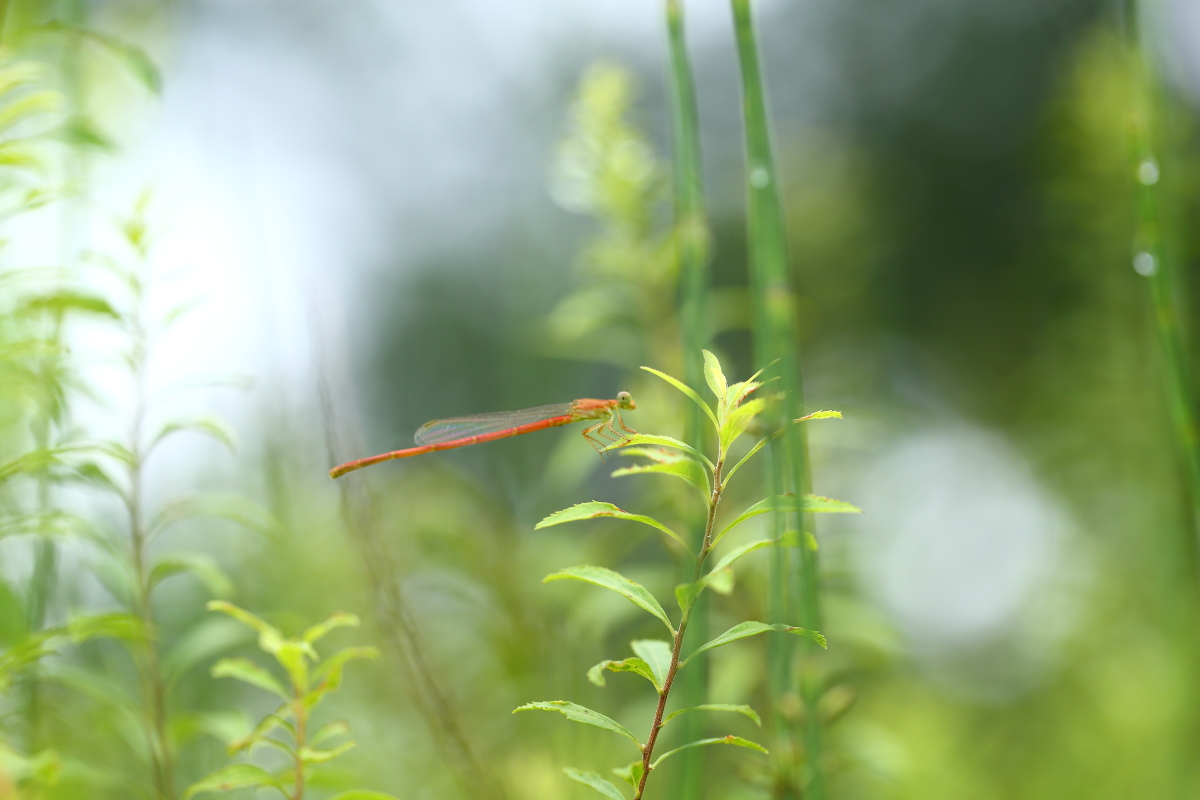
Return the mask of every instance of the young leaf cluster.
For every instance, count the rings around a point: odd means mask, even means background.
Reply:
[[[784,495],[768,497],[746,508],[720,527],[716,526],[721,498],[733,475],[762,449],[770,437],[757,440],[744,456],[727,468],[731,448],[764,409],[769,399],[755,396],[758,373],[741,382],[729,383],[715,355],[703,350],[706,382],[716,402],[706,402],[697,391],[671,376],[647,367],[642,368],[664,380],[697,404],[712,427],[713,451],[710,455],[672,437],[637,433],[612,446],[647,460],[641,465],[617,470],[613,475],[667,474],[685,482],[703,497],[705,526],[694,557],[693,579],[674,589],[678,615],[670,614],[648,589],[613,570],[595,565],[570,566],[546,577],[544,581],[573,580],[592,584],[619,594],[663,624],[668,638],[631,641],[632,656],[601,661],[588,671],[588,679],[597,686],[606,686],[606,673],[632,673],[645,679],[658,696],[654,718],[644,741],[607,715],[565,700],[528,703],[515,710],[555,710],[571,720],[607,730],[628,739],[638,751],[638,760],[613,771],[632,787],[634,800],[642,800],[649,774],[667,758],[689,748],[725,743],[766,753],[761,745],[733,734],[696,740],[654,757],[660,730],[676,716],[691,712],[733,712],[760,724],[758,713],[744,705],[708,704],[666,712],[671,688],[679,670],[706,651],[755,635],[775,631],[807,637],[825,647],[825,639],[819,632],[784,623],[741,622],[686,654],[681,653],[685,632],[697,598],[707,589],[726,593],[732,585],[733,564],[756,549],[811,543],[811,537],[794,535],[753,541],[733,548],[706,572],[707,558],[721,538],[744,521],[764,513],[781,512],[855,513],[860,510],[846,502],[810,495]],[[686,548],[687,539],[652,517],[627,512],[609,503],[594,501],[570,507],[544,518],[536,528],[544,528],[570,522],[608,517],[640,523],[654,529]],[[568,768],[567,775],[612,800],[625,798],[617,787],[601,775]],[[818,412],[795,421],[841,416],[836,412]]]
[[[350,727],[341,719],[313,728],[312,714],[325,697],[341,686],[346,663],[356,659],[375,659],[378,654],[374,647],[347,647],[321,659],[314,645],[335,628],[359,626],[359,618],[349,613],[334,613],[324,621],[307,629],[299,638],[289,638],[257,616],[224,600],[209,602],[209,610],[220,611],[243,623],[257,634],[259,648],[273,658],[284,677],[246,658],[228,658],[217,661],[210,673],[217,678],[233,678],[275,695],[281,704],[257,723],[249,733],[227,744],[230,756],[243,755],[248,759],[224,766],[191,785],[182,796],[186,800],[198,794],[252,787],[274,789],[290,800],[301,800],[315,771],[355,746],[355,741],[347,739]],[[248,761],[255,749],[271,748],[284,756],[282,765],[271,771]],[[329,800],[394,800],[389,794],[353,790],[338,794]]]

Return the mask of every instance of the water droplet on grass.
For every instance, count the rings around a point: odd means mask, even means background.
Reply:
[[[1138,168],[1138,179],[1141,184],[1148,186],[1153,185],[1158,182],[1160,175],[1159,167],[1155,159],[1148,157],[1141,162]]]
[[[770,180],[768,172],[764,169],[760,167],[752,170],[750,176],[750,184],[756,188],[764,188],[769,184]]]
[[[1154,275],[1157,271],[1157,262],[1154,256],[1150,252],[1142,251],[1135,255],[1133,262],[1133,268],[1139,274],[1148,277]]]

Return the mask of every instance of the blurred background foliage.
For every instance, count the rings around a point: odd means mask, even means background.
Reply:
[[[273,708],[260,692],[209,676],[219,657],[261,658],[248,632],[204,605],[225,595],[293,637],[336,610],[360,615],[363,629],[329,633],[330,648],[371,642],[382,658],[353,666],[316,721],[349,720],[359,744],[309,783],[312,798],[366,786],[409,798],[584,798],[559,769],[619,763],[618,742],[590,729],[509,711],[529,699],[572,698],[631,725],[651,715],[650,699],[617,675],[601,690],[584,680],[587,668],[651,631],[628,603],[540,578],[570,563],[604,564],[669,595],[677,565],[630,523],[532,532],[541,516],[573,502],[602,498],[681,527],[689,521],[674,482],[624,483],[569,429],[376,467],[332,485],[324,471],[335,461],[404,446],[425,419],[632,392],[640,407],[626,418],[638,430],[681,436],[683,410],[674,392],[635,369],[643,363],[681,374],[676,233],[672,227],[662,15],[638,2],[564,10],[555,2],[437,4],[108,0],[12,0],[0,5],[0,577],[0,798],[170,797],[229,760],[223,748]],[[829,798],[1200,798],[1200,655],[1196,539],[1168,414],[1147,279],[1132,268],[1138,219],[1129,126],[1135,108],[1153,106],[1176,300],[1195,318],[1200,240],[1198,11],[1190,0],[1145,3],[1144,53],[1122,36],[1120,8],[1096,0],[990,3],[980,0],[780,0],[759,6],[798,303],[808,405],[846,415],[811,430],[814,490],[861,505],[864,517],[819,524],[825,636],[819,704],[773,709],[793,725],[814,713],[827,721]],[[732,380],[753,373],[736,73],[726,3],[692,3],[692,31],[710,208],[710,336]],[[767,704],[765,644],[715,651],[708,680],[712,702]],[[701,798],[786,797],[754,754],[711,752],[702,761]],[[749,557],[737,587],[711,607],[711,628],[763,615],[768,566]],[[730,508],[762,495],[748,474]],[[741,719],[705,733],[757,734]],[[651,789],[665,797],[684,783],[676,773]],[[151,458],[144,448],[165,429],[173,432]]]

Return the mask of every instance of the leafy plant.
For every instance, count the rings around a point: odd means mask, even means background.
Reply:
[[[593,584],[620,594],[664,624],[670,640],[648,639],[632,641],[633,656],[600,662],[587,672],[590,682],[603,687],[606,671],[636,673],[651,683],[659,698],[649,731],[644,742],[618,722],[594,710],[564,700],[527,703],[515,710],[557,710],[569,719],[613,732],[630,740],[640,751],[640,759],[615,771],[633,787],[635,800],[642,799],[649,774],[668,757],[690,748],[724,743],[767,753],[762,745],[732,734],[693,741],[654,757],[657,740],[663,727],[679,715],[696,711],[718,711],[742,714],[758,724],[758,714],[746,705],[703,705],[666,712],[670,694],[679,670],[704,652],[763,632],[778,631],[807,637],[824,647],[826,639],[817,631],[783,623],[741,622],[684,656],[681,652],[685,633],[696,601],[706,589],[727,592],[735,562],[758,549],[806,544],[796,532],[735,546],[705,572],[707,559],[721,539],[746,520],[771,512],[858,512],[854,505],[818,496],[789,494],[770,496],[754,504],[721,526],[717,525],[719,505],[733,475],[768,443],[769,436],[759,439],[731,466],[727,466],[733,446],[774,398],[751,397],[760,386],[757,373],[746,381],[729,384],[716,357],[704,350],[705,378],[717,402],[713,408],[694,389],[661,371],[642,367],[678,389],[696,404],[714,428],[716,449],[712,458],[688,444],[668,436],[636,434],[612,446],[648,460],[641,465],[619,469],[613,475],[666,474],[683,481],[704,498],[705,522],[694,557],[692,580],[676,587],[675,598],[681,614],[677,624],[647,588],[606,567],[586,565],[570,567],[547,576],[543,581],[574,580]],[[573,506],[546,517],[536,527],[543,528],[569,522],[606,517],[636,521],[653,528],[688,549],[687,538],[651,517],[629,513],[609,503],[594,501]],[[596,773],[567,768],[567,775],[614,800],[624,797],[613,784]],[[817,412],[794,421],[841,416],[836,412]]]
[[[327,723],[314,730],[311,726],[312,713],[326,696],[341,686],[345,665],[351,660],[363,658],[374,659],[378,654],[374,647],[350,647],[342,649],[323,659],[318,656],[314,644],[335,628],[359,625],[359,619],[350,613],[334,613],[323,622],[311,627],[299,638],[287,638],[277,629],[258,617],[228,602],[215,601],[208,603],[208,609],[224,612],[258,633],[258,647],[274,658],[286,675],[286,682],[265,668],[245,658],[228,658],[218,661],[210,671],[214,677],[231,677],[272,693],[284,702],[255,725],[250,733],[230,743],[227,748],[230,755],[245,754],[248,758],[256,745],[267,745],[283,753],[289,761],[273,772],[246,761],[230,764],[215,771],[190,786],[184,794],[184,800],[202,793],[252,787],[272,787],[291,800],[302,800],[314,767],[328,763],[356,745],[351,739],[325,750],[319,746],[331,740],[343,738],[349,733],[348,723],[340,720]],[[351,789],[340,793],[329,800],[394,800],[390,794]]]

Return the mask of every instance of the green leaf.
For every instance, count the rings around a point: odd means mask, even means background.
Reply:
[[[134,615],[122,612],[83,616],[72,618],[67,626],[67,631],[73,641],[80,642],[99,637],[117,639],[134,642],[140,640],[144,635],[144,628],[141,620]]]
[[[621,442],[608,446],[604,450],[618,450],[628,447],[646,444],[675,448],[688,453],[706,465],[712,470],[714,465],[708,458],[698,451],[680,440],[665,436],[637,433],[625,437]]]
[[[673,531],[661,523],[648,516],[631,514],[610,503],[595,501],[591,501],[573,506],[554,513],[545,518],[536,525],[534,529],[539,529],[569,522],[605,517],[635,521],[657,529],[683,544],[683,540]]]
[[[303,748],[299,751],[299,755],[302,761],[309,764],[317,764],[326,763],[356,746],[356,742],[352,741],[348,741],[330,750],[324,750],[308,747]]]
[[[761,719],[756,711],[748,705],[728,704],[705,704],[698,706],[676,710],[665,717],[662,724],[666,724],[672,719],[685,713],[697,711],[718,711],[738,713],[748,717],[759,727],[761,727]]]
[[[781,631],[809,637],[825,648],[826,640],[820,633],[802,628],[778,623],[770,624],[754,621],[747,621],[734,626],[722,634],[699,647],[680,664],[681,667],[701,653],[737,640],[769,631]]]
[[[793,422],[797,423],[810,420],[833,418],[839,419],[843,418],[841,412],[830,410],[823,410],[821,411],[817,411],[793,420]]]
[[[237,495],[213,495],[205,494],[177,500],[166,505],[153,519],[148,527],[147,535],[152,536],[180,521],[199,517],[225,519],[257,532],[271,536],[278,528],[276,522],[260,505],[245,497]]]
[[[89,313],[116,319],[121,315],[102,297],[64,290],[51,294],[27,299],[21,305],[18,311],[48,311],[58,314],[73,312]]]
[[[4,131],[34,116],[57,111],[62,104],[62,97],[59,93],[52,91],[40,91],[27,94],[16,100],[0,106],[0,131]]]
[[[662,755],[652,763],[651,768],[656,768],[666,759],[674,754],[690,748],[716,744],[727,744],[752,749],[767,754],[768,752],[763,746],[740,737],[730,735],[723,737],[711,738],[695,741],[676,748]]]
[[[641,585],[628,579],[614,571],[601,567],[583,565],[565,569],[544,577],[543,582],[567,579],[578,580],[607,588],[620,594],[659,619],[665,624],[674,636],[674,630],[665,612],[655,598]]]
[[[206,608],[211,611],[219,611],[232,617],[258,633],[258,645],[263,651],[273,655],[282,647],[285,640],[281,632],[255,615],[231,603],[221,600],[215,600],[207,603]]]
[[[702,497],[707,501],[709,494],[708,477],[703,467],[699,462],[684,454],[657,448],[623,448],[619,453],[624,456],[645,456],[653,459],[656,463],[619,468],[612,473],[612,477],[653,473],[665,474],[676,477],[684,481],[700,492]]]
[[[805,513],[815,512],[822,513],[863,513],[860,509],[846,502],[820,496],[787,494],[769,497],[753,505],[724,527],[720,533],[713,540],[714,544],[733,528],[748,519],[768,512]]]
[[[727,381],[720,364],[715,355],[707,350],[702,350],[704,361],[704,375],[709,387],[718,400],[718,408],[724,411],[727,392]]]
[[[661,640],[644,640],[632,640],[631,645],[632,651],[647,664],[652,672],[656,687],[661,689],[665,684],[672,658],[672,644]]]
[[[387,793],[367,790],[350,790],[341,792],[327,799],[328,800],[399,800],[395,796]]]
[[[624,736],[640,747],[638,740],[628,729],[606,716],[588,708],[566,701],[543,701],[525,704],[515,709],[513,713],[524,710],[539,710],[556,711],[563,714],[570,720],[598,727]]]
[[[715,564],[707,575],[702,578],[702,582],[709,582],[714,574],[730,567],[742,557],[753,551],[767,547],[775,546],[781,542],[777,539],[764,539],[750,542],[736,547],[728,552]]]
[[[333,737],[347,735],[350,731],[350,727],[347,721],[343,720],[337,720],[325,724],[315,731],[309,739],[309,744],[314,746]]]
[[[715,429],[719,429],[719,423],[712,409],[694,390],[675,378],[664,373],[649,367],[642,366],[641,369],[657,376],[670,384],[683,393],[699,406],[710,419]]]
[[[211,674],[213,678],[231,677],[269,691],[285,700],[291,700],[290,695],[279,680],[264,668],[244,658],[223,658],[212,667]]]
[[[766,406],[766,401],[760,398],[756,398],[737,407],[728,412],[725,423],[720,432],[722,447],[727,451],[753,420],[755,416],[762,412]]]
[[[726,596],[732,593],[735,585],[735,579],[734,572],[728,568],[720,570],[712,571],[702,579],[702,583],[708,588],[717,593]]]
[[[172,576],[189,572],[195,575],[212,594],[218,597],[227,597],[232,595],[234,590],[233,583],[212,558],[200,553],[191,552],[173,554],[159,558],[150,572],[148,580],[151,592],[161,582]]]
[[[279,779],[260,767],[247,763],[234,763],[217,770],[189,787],[183,794],[183,800],[188,800],[197,794],[206,792],[223,791],[256,786],[270,786],[282,789],[282,784]]]
[[[266,737],[277,727],[281,727],[295,734],[295,726],[281,715],[289,710],[289,704],[285,703],[257,723],[249,734],[229,741],[226,748],[228,754],[232,756],[243,750],[251,748],[256,744],[267,741]]]
[[[734,474],[766,445],[769,440],[768,438],[764,438],[756,442],[748,452],[730,469],[725,474],[722,480],[722,488],[728,486],[730,480]]]
[[[309,628],[302,636],[303,641],[312,644],[333,630],[340,627],[356,627],[360,625],[360,620],[356,615],[344,612],[334,612],[323,622]]]
[[[151,440],[146,449],[147,453],[151,451],[163,440],[175,433],[183,431],[190,431],[207,436],[223,444],[232,452],[236,452],[236,443],[233,433],[224,422],[214,417],[205,416],[192,419],[176,420],[165,424]]]
[[[675,592],[677,602],[682,612],[686,614],[704,588],[703,582],[697,582],[693,583],[676,585]]]
[[[648,664],[641,658],[631,657],[620,661],[610,660],[603,661],[590,668],[587,673],[588,680],[595,685],[602,687],[607,686],[602,672],[606,669],[613,672],[631,672],[642,676],[652,683],[657,691],[661,692],[661,684]]]
[[[372,660],[378,658],[379,652],[375,647],[362,646],[344,648],[320,662],[314,669],[314,678],[319,680],[324,678],[329,687],[327,691],[332,691],[340,686],[343,671],[346,664],[351,660],[362,659]]]
[[[613,773],[620,777],[636,791],[641,780],[644,770],[644,766],[641,760],[637,760],[623,767],[611,769]]]
[[[117,149],[115,142],[97,127],[93,120],[81,115],[74,115],[64,121],[56,133],[57,137],[66,142],[73,145],[93,148],[108,153],[114,153]]]
[[[624,796],[611,782],[594,772],[585,772],[566,766],[563,771],[573,780],[588,786],[611,800],[626,800]]]

